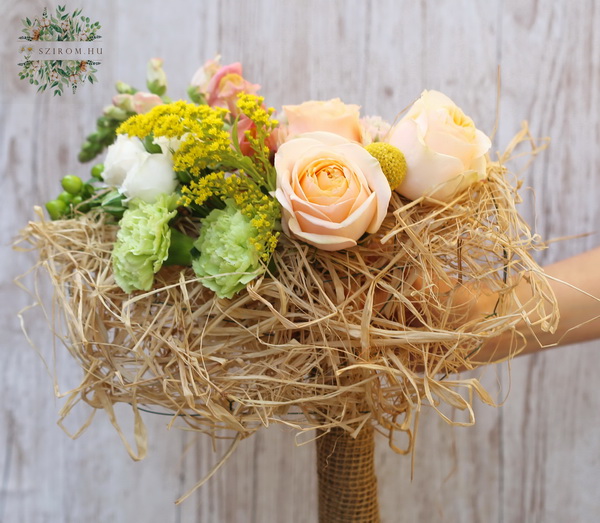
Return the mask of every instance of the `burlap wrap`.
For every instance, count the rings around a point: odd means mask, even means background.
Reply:
[[[317,442],[317,466],[319,485],[319,523],[376,523],[380,522],[377,489],[377,482],[374,463],[374,430],[372,425],[366,424],[355,439],[350,436],[348,432],[340,428],[334,428],[325,433],[321,432]]]

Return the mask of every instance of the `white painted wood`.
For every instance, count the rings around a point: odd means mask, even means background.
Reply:
[[[29,301],[11,282],[33,258],[11,252],[9,243],[16,230],[32,217],[31,207],[57,193],[61,175],[83,172],[75,157],[83,136],[91,131],[97,113],[110,99],[114,82],[119,79],[142,86],[148,57],[163,56],[173,96],[184,95],[186,83],[199,65],[220,51],[224,62],[242,61],[248,79],[260,83],[270,106],[333,97],[362,105],[365,113],[392,119],[426,88],[439,88],[456,100],[484,131],[491,131],[495,120],[497,65],[502,69],[500,124],[495,146],[503,147],[526,118],[536,136],[552,136],[552,145],[523,177],[536,194],[522,205],[526,215],[545,239],[597,231],[600,216],[597,204],[600,186],[600,1],[522,3],[514,0],[412,2],[391,0],[302,0],[130,2],[80,0],[68,8],[83,7],[89,16],[102,21],[106,60],[98,71],[99,84],[60,99],[34,93],[14,76],[19,19],[42,11],[43,1],[3,3],[0,92],[0,167],[3,198],[0,209],[2,296],[0,371],[0,522],[160,521],[165,522],[308,522],[316,520],[316,483],[313,445],[295,448],[293,432],[272,426],[246,441],[212,481],[178,507],[172,503],[218,460],[207,438],[174,429],[167,432],[162,416],[146,415],[150,439],[149,458],[133,464],[102,411],[82,438],[72,442],[55,423],[62,401],[53,399],[52,382],[39,358],[23,339],[15,313]],[[585,347],[571,347],[513,361],[510,378],[505,366],[486,368],[485,382],[502,397],[511,389],[503,408],[476,406],[477,426],[465,430],[448,427],[430,410],[422,412],[415,461],[415,479],[410,481],[410,459],[394,455],[381,438],[377,455],[383,521],[539,522],[594,521],[600,511],[597,487],[600,477],[599,398],[594,384],[600,371],[596,341]],[[538,258],[545,263],[598,245],[594,236],[554,244]],[[40,314],[31,313],[27,321],[38,345],[51,362],[52,346]],[[59,349],[56,364],[65,385],[76,383],[79,370]]]

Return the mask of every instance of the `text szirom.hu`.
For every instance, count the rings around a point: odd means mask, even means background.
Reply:
[[[73,59],[71,60],[86,59],[101,60],[105,57],[104,48],[100,43],[88,42],[28,42],[22,46],[23,48],[22,53],[27,54],[31,60],[50,60]]]

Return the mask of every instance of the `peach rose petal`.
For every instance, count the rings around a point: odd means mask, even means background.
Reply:
[[[427,134],[426,141],[427,147],[435,151],[439,154],[457,158],[463,165],[463,169],[469,169],[471,164],[477,152],[477,146],[473,143],[467,143],[455,137],[447,135],[440,131],[434,131]]]
[[[283,109],[288,121],[288,131],[290,137],[298,135],[320,131],[336,134],[354,142],[360,142],[362,138],[362,130],[359,119],[359,113],[360,107],[357,105],[345,104],[337,98],[326,101],[310,101],[297,105],[285,105]]]
[[[296,212],[296,217],[302,228],[305,232],[325,234],[329,232],[333,232],[344,233],[344,236],[357,241],[364,233],[371,220],[377,204],[375,195],[371,194],[367,200],[362,204],[360,208],[347,218],[341,222],[337,223],[323,220],[308,214],[300,212]]]
[[[363,148],[357,148],[344,146],[339,148],[351,160],[358,165],[358,172],[362,173],[366,183],[375,194],[378,200],[377,211],[366,232],[374,233],[378,230],[387,214],[387,210],[391,194],[389,183],[382,171],[378,161]]]
[[[475,141],[477,149],[475,156],[477,157],[481,157],[486,154],[489,149],[490,149],[492,144],[490,138],[486,134],[481,131],[477,129],[476,132],[476,136]]]
[[[351,248],[357,244],[357,242],[346,237],[333,235],[315,234],[305,232],[299,227],[298,222],[294,220],[290,220],[288,223],[290,232],[295,236],[325,251],[334,251]]]
[[[290,198],[294,212],[303,212],[324,220],[328,220],[332,222],[340,222],[351,213],[355,204],[355,200],[351,199],[347,199],[336,204],[327,206],[327,205],[311,204],[302,200],[294,195]],[[366,195],[361,200],[361,204],[366,199]]]

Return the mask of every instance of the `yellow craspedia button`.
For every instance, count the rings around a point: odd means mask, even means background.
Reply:
[[[392,190],[396,189],[402,182],[405,178],[407,167],[404,155],[398,148],[388,143],[380,142],[374,142],[364,147],[373,157],[377,159],[380,164],[382,170],[387,179]]]

